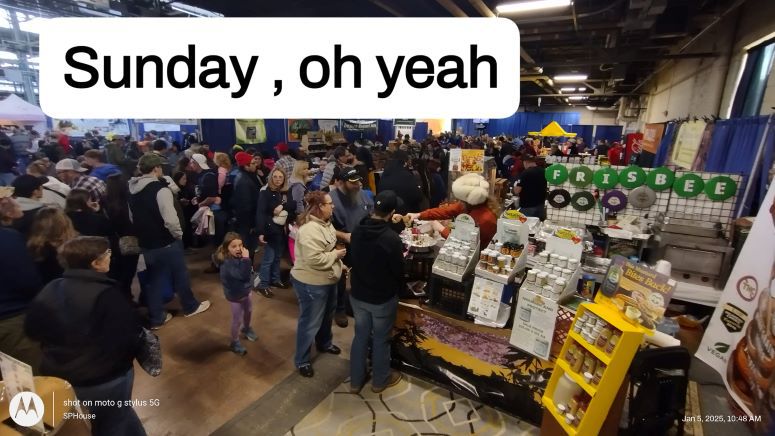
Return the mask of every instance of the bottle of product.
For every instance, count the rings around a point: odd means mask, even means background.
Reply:
[[[609,354],[613,352],[617,344],[621,334],[621,332],[617,331],[616,331],[612,333],[612,335],[605,349],[606,353],[610,353]]]

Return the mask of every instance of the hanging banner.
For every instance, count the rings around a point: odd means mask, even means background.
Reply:
[[[414,126],[416,123],[416,119],[394,119],[393,122],[394,125],[407,126]]]
[[[775,263],[775,188],[771,187],[756,218],[724,290],[696,355],[720,373],[731,395],[752,419],[758,434],[772,434],[775,391],[773,380],[775,372]]]
[[[378,120],[342,120],[342,129],[345,131],[352,131],[368,133],[376,135],[377,133],[377,128]]]
[[[686,122],[681,125],[673,149],[671,159],[673,164],[687,169],[691,169],[701,144],[706,125],[705,121],[699,120]]]
[[[71,137],[84,137],[87,132],[100,136],[112,136],[117,135],[126,136],[130,135],[130,131],[129,124],[127,119],[52,119],[53,130],[61,132]]]
[[[664,133],[665,125],[663,122],[658,124],[646,124],[644,128],[643,137],[641,141],[641,146],[643,151],[656,154],[658,150]]]
[[[266,133],[263,119],[235,119],[236,135],[236,144],[257,144],[266,142]]]
[[[287,137],[289,142],[299,142],[304,135],[308,132],[313,130],[313,120],[309,119],[288,119],[288,133]]]
[[[322,119],[317,121],[318,125],[318,130],[324,132],[339,132],[339,120],[328,120]]]

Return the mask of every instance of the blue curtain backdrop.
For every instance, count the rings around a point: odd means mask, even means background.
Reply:
[[[566,131],[574,133],[577,133],[577,137],[580,137],[584,139],[584,143],[589,147],[594,145],[593,139],[593,135],[594,125],[571,125],[566,127]]]
[[[678,122],[668,122],[665,127],[665,130],[658,149],[653,161],[652,167],[657,167],[665,165],[675,136],[680,125]]]
[[[756,116],[717,121],[711,142],[704,171],[713,172],[743,174],[746,182],[751,175],[756,155],[762,139],[766,134],[764,152],[753,183],[753,189],[745,204],[739,204],[740,215],[749,215],[760,204],[766,194],[767,172],[772,165],[773,151],[775,144],[775,129],[771,126],[767,130],[768,116]]]
[[[382,120],[382,119],[378,121],[378,139],[384,144],[388,144],[389,141],[395,138],[394,134],[393,123],[392,119],[390,120]]]
[[[209,144],[213,150],[218,151],[230,152],[236,141],[236,128],[234,119],[201,119],[203,140]],[[264,153],[273,153],[274,147],[278,142],[285,142],[286,138],[286,123],[284,119],[265,119],[264,121],[267,141],[263,143],[246,145],[243,147],[252,147]],[[294,147],[298,147],[298,143],[290,143],[289,146]]]
[[[503,134],[517,136],[527,135],[531,131],[539,131],[552,121],[556,121],[561,125],[565,127],[578,124],[580,119],[580,114],[575,112],[547,113],[521,112],[517,112],[510,117],[502,119],[490,119],[485,132],[491,136],[495,136]],[[455,119],[453,122],[453,131],[460,127],[466,135],[474,135],[478,134],[472,119]]]
[[[594,142],[597,142],[597,140],[607,139],[610,143],[614,141],[621,141],[623,128],[622,126],[614,125],[607,126],[605,125],[597,125],[594,136]]]
[[[428,122],[416,122],[413,132],[413,139],[417,141],[423,141],[428,135]]]

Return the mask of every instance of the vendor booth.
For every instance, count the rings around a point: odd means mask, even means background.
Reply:
[[[34,130],[42,133],[46,128],[46,117],[41,108],[26,101],[14,94],[11,94],[0,102],[0,125],[14,125],[22,127],[29,126]]]
[[[442,237],[435,222],[405,220],[406,269],[409,286],[400,303],[393,345],[394,364],[401,369],[542,427],[544,434],[617,434],[620,420],[634,426],[661,413],[664,429],[679,423],[684,413],[690,354],[675,337],[679,327],[669,303],[716,307],[732,270],[735,211],[746,185],[741,174],[685,170],[675,166],[652,168],[599,165],[593,156],[547,156],[544,173],[548,185],[546,221],[540,222],[511,209],[514,202],[507,188],[498,199],[502,207],[495,235],[489,240],[480,239],[480,226],[465,213],[441,224],[453,229]],[[671,374],[667,383],[678,401],[652,408],[631,408],[648,400],[629,388],[633,369],[648,353],[657,350],[671,356],[662,368]],[[461,151],[450,158],[451,182],[462,174],[477,173],[492,181],[479,156],[467,158]],[[537,135],[573,137],[556,123],[551,123]]]

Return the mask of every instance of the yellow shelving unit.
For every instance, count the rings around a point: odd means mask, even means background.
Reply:
[[[619,391],[634,356],[643,342],[644,328],[628,323],[614,308],[598,303],[583,303],[577,312],[569,336],[563,347],[542,399],[542,404],[568,435],[591,435],[598,434]],[[573,426],[567,424],[564,416],[560,416],[554,403],[553,396],[559,379],[566,373],[592,398],[582,420]],[[574,332],[573,328],[578,320],[585,312],[589,312],[602,319],[622,333],[616,346],[610,354],[583,339],[581,335]],[[607,366],[598,385],[587,384],[581,374],[575,373],[565,359],[568,349],[574,342]]]

